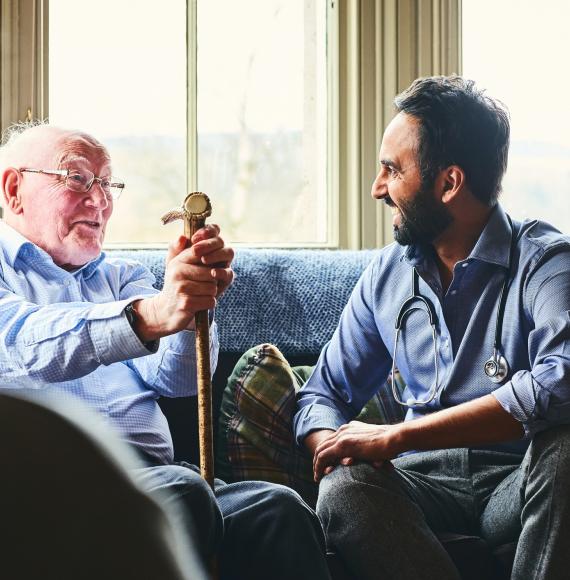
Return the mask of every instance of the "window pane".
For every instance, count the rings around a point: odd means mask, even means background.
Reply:
[[[570,78],[567,73],[567,30],[570,17],[570,4],[565,0],[545,0],[538,4],[533,0],[463,0],[463,73],[488,90],[489,94],[502,100],[510,109],[512,130],[508,172],[504,180],[503,205],[517,218],[541,218],[551,223],[566,233],[570,233],[570,214],[568,202],[570,194],[570,107],[567,100],[570,89]]]
[[[109,224],[106,242],[148,242],[167,241],[173,237],[173,228],[161,226],[160,218],[165,212],[181,203],[186,190],[186,0],[169,0],[165,2],[142,0],[51,0],[49,4],[49,96],[50,122],[61,126],[82,129],[93,134],[109,148],[113,162],[113,172],[127,184],[123,195],[116,203],[114,215]]]
[[[198,34],[198,186],[212,197],[216,221],[222,225],[228,238],[238,242],[291,243],[327,243],[327,73],[326,50],[326,0],[197,0]]]

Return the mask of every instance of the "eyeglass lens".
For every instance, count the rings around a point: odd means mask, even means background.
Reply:
[[[98,182],[101,188],[106,195],[115,199],[119,197],[124,186],[119,182],[115,182],[112,177],[97,178],[93,173],[87,170],[77,170],[70,173],[66,179],[66,184],[68,188],[74,191],[82,193],[88,192],[93,185],[94,181]]]

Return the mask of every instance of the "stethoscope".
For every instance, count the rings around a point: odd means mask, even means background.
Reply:
[[[425,400],[417,399],[411,399],[406,403],[399,398],[396,386],[396,381],[392,380],[392,392],[395,400],[401,405],[410,407],[415,406],[423,406],[428,404],[436,398],[439,388],[439,363],[437,347],[437,335],[436,326],[438,321],[434,306],[431,301],[419,292],[419,274],[414,266],[412,272],[412,294],[402,303],[397,316],[395,326],[396,331],[395,335],[392,362],[392,377],[394,377],[397,351],[400,334],[406,317],[415,310],[426,311],[432,331],[432,337],[434,352],[435,380]],[[507,215],[511,230],[511,235],[509,255],[509,266],[506,271],[500,294],[499,302],[497,310],[495,332],[492,356],[484,364],[484,371],[487,377],[494,383],[501,383],[507,376],[509,372],[508,362],[502,353],[501,340],[503,320],[510,279],[510,270],[512,262],[515,244],[515,233],[511,218]]]

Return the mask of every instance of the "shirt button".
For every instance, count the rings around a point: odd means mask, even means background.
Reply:
[[[457,290],[453,290],[449,293],[452,295],[456,295],[457,294]]]
[[[462,265],[462,268],[465,268],[469,265],[468,262],[464,262]]]

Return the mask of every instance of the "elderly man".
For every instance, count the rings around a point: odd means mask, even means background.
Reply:
[[[373,197],[386,203],[392,211],[395,243],[382,250],[364,273],[353,292],[330,343],[324,348],[313,374],[299,394],[295,426],[297,441],[313,453],[315,478],[320,484],[317,508],[328,536],[358,578],[455,579],[458,572],[433,532],[477,533],[494,545],[518,540],[512,578],[567,579],[567,549],[570,539],[570,241],[550,225],[538,221],[512,221],[497,202],[508,157],[509,121],[505,108],[461,77],[436,77],[417,80],[395,100],[397,114],[384,133],[379,157],[380,169],[372,188]],[[406,421],[395,425],[368,425],[352,420],[396,365],[407,385],[403,393],[394,388],[393,395],[407,410]]]
[[[146,465],[136,474],[148,490],[170,490],[192,516],[202,554],[207,559],[220,549],[220,567],[222,578],[327,578],[322,531],[315,515],[294,492],[283,487],[257,482],[226,485],[219,481],[214,495],[192,466],[173,463],[173,449],[167,423],[157,403],[158,397],[188,396],[196,393],[193,320],[195,312],[215,307],[217,299],[232,281],[232,250],[225,246],[218,227],[211,224],[194,234],[192,247],[186,250],[183,236],[170,245],[163,290],[155,291],[151,274],[139,264],[106,256],[102,251],[106,227],[123,184],[111,177],[111,161],[105,147],[88,134],[42,125],[17,131],[0,151],[4,221],[0,226],[0,364],[1,386],[25,389],[45,389],[78,398],[100,414],[136,450]],[[217,359],[217,339],[215,322],[212,326],[212,361]]]

